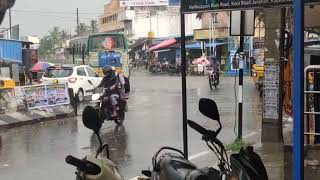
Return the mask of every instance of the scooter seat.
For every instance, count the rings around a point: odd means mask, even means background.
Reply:
[[[159,179],[174,180],[212,180],[219,179],[220,175],[219,171],[216,170],[212,168],[208,168],[198,169],[197,168],[194,164],[180,156],[175,154],[166,154],[162,155],[159,162],[160,166]]]
[[[166,153],[161,156],[159,162],[160,169],[159,176],[160,176],[159,179],[174,180],[185,180],[187,176],[191,171],[196,169],[197,168],[194,164],[180,156],[176,154],[172,154]]]

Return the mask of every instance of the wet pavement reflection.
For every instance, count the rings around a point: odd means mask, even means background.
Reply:
[[[115,126],[115,122],[105,122],[100,132],[103,142],[109,143],[111,160],[115,162],[126,179],[136,176],[143,170],[151,166],[151,159],[155,152],[162,146],[168,145],[182,149],[182,144],[181,83],[180,77],[156,76],[151,76],[147,73],[136,73],[131,79],[132,91],[128,102],[129,110],[126,114],[126,118],[123,126]],[[44,179],[48,180],[65,179],[73,179],[75,168],[64,163],[64,158],[70,154],[80,158],[89,153],[94,153],[98,147],[98,140],[92,131],[87,129],[82,125],[81,116],[70,118],[27,126],[13,129],[0,133],[0,179],[13,180],[19,179],[32,180]],[[215,129],[218,123],[204,117],[198,110],[198,102],[201,97],[213,98],[217,103],[221,114],[223,129],[219,137],[224,142],[231,142],[235,137],[234,128],[236,103],[234,92],[233,78],[222,78],[222,82],[218,89],[210,91],[206,77],[188,77],[188,118],[194,120],[208,128]],[[244,112],[244,134],[248,134],[260,128],[261,114],[261,101],[255,88],[250,78],[246,78]],[[209,149],[201,140],[201,136],[189,128],[189,154],[192,155]],[[89,104],[82,104],[79,113],[81,115],[81,108]]]

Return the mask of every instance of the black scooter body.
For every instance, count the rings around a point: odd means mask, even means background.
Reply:
[[[194,164],[187,160],[185,158],[178,154],[172,153],[167,153],[162,155],[161,155],[157,164],[155,168],[155,171],[152,172],[152,179],[155,180],[164,180],[162,179],[171,180],[211,180],[220,179],[220,175],[219,171],[212,168],[208,168],[198,169]]]

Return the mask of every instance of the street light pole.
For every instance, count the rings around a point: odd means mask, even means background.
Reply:
[[[184,154],[186,159],[188,159],[188,145],[187,126],[187,103],[186,84],[186,63],[187,65],[186,58],[185,39],[185,14],[182,13],[180,14],[181,18],[181,65],[182,83],[182,106],[183,124],[183,140]]]
[[[240,39],[239,58],[239,91],[238,111],[238,140],[241,140],[242,138],[242,131],[243,113],[243,76],[244,58],[244,43],[245,17],[245,11],[241,11],[240,30]]]

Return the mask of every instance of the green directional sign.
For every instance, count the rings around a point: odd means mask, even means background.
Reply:
[[[181,9],[183,13],[193,12],[208,11],[229,10],[242,9],[257,8],[280,6],[280,5],[287,6],[292,5],[293,0],[182,0],[181,5]],[[320,2],[320,0],[304,0],[306,4],[307,3],[311,3]]]

